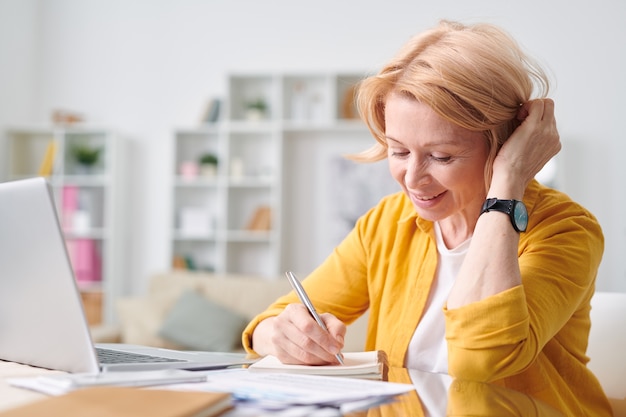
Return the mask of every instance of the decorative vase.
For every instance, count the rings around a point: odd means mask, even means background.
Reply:
[[[214,178],[217,174],[217,166],[213,164],[201,164],[200,167],[200,173],[203,177],[208,178]]]

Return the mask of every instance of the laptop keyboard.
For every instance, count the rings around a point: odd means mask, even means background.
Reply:
[[[131,352],[127,352],[100,348],[96,348],[98,359],[101,364],[131,363],[145,363],[178,362],[186,362],[183,360],[175,359],[142,354]]]

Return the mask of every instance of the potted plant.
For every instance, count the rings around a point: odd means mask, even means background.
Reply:
[[[88,145],[84,144],[76,144],[71,147],[71,152],[81,172],[89,172],[98,162],[103,148],[97,147],[92,147]]]
[[[267,109],[267,104],[265,100],[261,98],[257,99],[246,103],[246,115],[247,119],[252,120],[259,120],[265,118]]]
[[[213,153],[206,153],[201,155],[198,162],[199,162],[200,170],[201,174],[207,177],[214,177],[217,173],[218,157]]]

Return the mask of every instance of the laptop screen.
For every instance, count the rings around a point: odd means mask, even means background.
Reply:
[[[78,290],[61,232],[50,186],[43,177],[0,183],[0,335],[0,359],[41,367],[76,372],[98,372],[98,366]]]

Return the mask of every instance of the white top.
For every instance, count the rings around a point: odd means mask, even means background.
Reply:
[[[438,256],[438,262],[435,279],[428,298],[423,316],[417,327],[409,345],[405,364],[407,368],[431,372],[447,373],[448,367],[447,347],[445,337],[445,322],[443,314],[443,309],[462,263],[468,250],[471,238],[453,249],[448,249],[445,244],[438,223],[434,223]]]
[[[413,385],[418,393],[424,417],[439,417],[447,415],[447,406],[449,389],[453,379],[452,377],[446,374],[438,373],[430,373],[412,369],[408,370]]]

